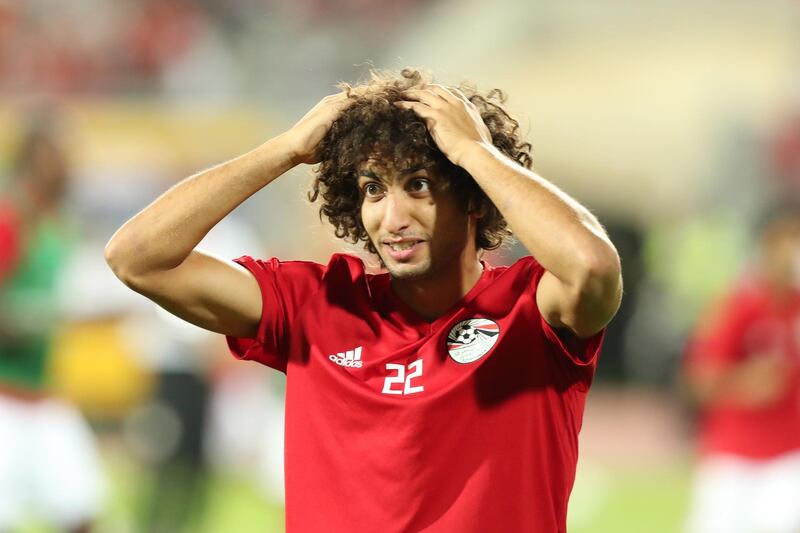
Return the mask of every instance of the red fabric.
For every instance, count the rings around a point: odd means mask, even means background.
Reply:
[[[710,315],[694,337],[687,352],[688,369],[689,373],[716,372],[724,371],[749,358],[779,356],[784,359],[789,385],[786,392],[769,405],[751,408],[719,402],[710,406],[702,413],[700,421],[700,452],[705,455],[719,453],[733,454],[756,459],[769,459],[800,448],[800,331],[800,295],[796,294],[781,302],[776,301],[763,284],[753,278],[742,282]]]
[[[19,217],[15,210],[10,205],[0,202],[0,285],[13,273],[20,258],[22,251],[22,242],[21,229]]]
[[[456,307],[429,324],[394,296],[388,275],[367,275],[359,258],[335,254],[326,268],[312,263],[263,261],[246,256],[235,260],[252,271],[261,287],[265,308],[257,339],[227,339],[233,355],[257,361],[287,372],[286,413],[286,523],[288,532],[420,531],[433,532],[565,532],[568,497],[573,486],[585,397],[592,380],[603,335],[602,331],[587,341],[564,343],[541,318],[534,294],[544,269],[532,258],[524,258],[510,267],[486,267],[479,282]],[[475,318],[490,319],[496,325],[483,326],[496,343],[482,356],[471,362],[460,362],[448,353],[448,334],[459,322]],[[361,365],[338,365],[348,351],[361,355]]]

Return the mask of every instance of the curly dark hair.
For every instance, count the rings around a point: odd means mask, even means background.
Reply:
[[[462,168],[453,164],[438,148],[423,120],[410,110],[398,108],[393,102],[401,100],[403,91],[432,83],[430,77],[418,70],[404,69],[399,74],[372,70],[368,82],[354,86],[344,83],[338,85],[353,101],[333,123],[320,145],[321,160],[308,198],[312,203],[321,195],[320,219],[325,215],[334,227],[336,236],[354,243],[364,240],[367,251],[378,254],[362,223],[360,212],[362,198],[357,186],[358,166],[373,156],[392,163],[399,170],[415,165],[436,169],[449,183],[468,212],[479,211],[483,213],[477,224],[476,243],[478,249],[490,250],[499,247],[511,233],[503,216],[471,176]],[[457,87],[476,107],[491,133],[493,144],[503,153],[527,169],[532,167],[531,144],[522,141],[518,122],[503,107],[506,97],[498,88],[482,95],[470,84],[462,84]]]

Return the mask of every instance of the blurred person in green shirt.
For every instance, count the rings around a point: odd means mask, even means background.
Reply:
[[[32,517],[64,531],[88,531],[100,508],[103,482],[92,433],[78,411],[72,406],[48,393],[46,374],[51,344],[58,318],[57,287],[60,272],[68,256],[72,239],[63,215],[63,200],[68,184],[67,164],[49,121],[39,121],[26,132],[13,165],[0,190],[0,531],[14,530]]]

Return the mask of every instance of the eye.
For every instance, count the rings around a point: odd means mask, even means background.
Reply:
[[[373,181],[374,182],[369,182],[362,186],[362,191],[364,196],[368,198],[373,197],[379,196],[381,192],[381,188],[378,183]]]
[[[409,190],[416,193],[423,193],[430,192],[431,185],[429,180],[424,178],[415,178],[410,181],[409,186]]]

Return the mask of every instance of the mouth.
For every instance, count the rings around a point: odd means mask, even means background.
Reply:
[[[413,258],[419,251],[426,241],[419,239],[404,239],[397,241],[383,241],[382,243],[388,254],[394,261],[407,261]]]

